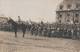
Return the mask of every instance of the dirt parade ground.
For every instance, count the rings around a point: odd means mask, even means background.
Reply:
[[[0,31],[0,52],[80,52],[80,40],[73,40],[69,39],[57,38],[50,38],[46,37],[32,36],[31,35],[26,33],[26,34],[24,38],[22,37],[22,33],[20,33],[19,31],[18,36],[17,38],[14,37],[14,33],[12,32],[6,32]]]

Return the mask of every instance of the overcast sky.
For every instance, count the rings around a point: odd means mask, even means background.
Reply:
[[[41,20],[45,21],[54,22],[55,21],[55,17],[56,17],[55,13],[57,6],[58,4],[59,6],[59,3],[63,0],[0,0],[0,15],[9,16],[16,20],[17,20],[17,16],[21,16],[21,17],[22,20],[26,20],[30,19],[34,21],[41,21]]]

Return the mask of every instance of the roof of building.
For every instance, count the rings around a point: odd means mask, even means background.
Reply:
[[[58,10],[60,10],[60,6],[63,8],[63,10],[67,10],[69,8],[67,8],[69,5],[70,9],[74,10],[72,9],[76,9],[77,4],[78,5],[80,10],[80,0],[64,0],[59,4],[61,5],[58,5],[57,11]]]
[[[8,17],[0,17],[0,19],[4,19],[8,20]]]

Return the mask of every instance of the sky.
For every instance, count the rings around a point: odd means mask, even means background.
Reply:
[[[48,22],[46,21],[51,22],[55,22],[56,20],[55,21],[56,17],[56,11],[57,7],[60,3],[62,0],[0,0],[0,16],[7,16],[11,17],[15,20],[18,20],[18,16],[20,16],[22,20],[26,20],[24,21],[30,20],[38,22],[41,21]]]

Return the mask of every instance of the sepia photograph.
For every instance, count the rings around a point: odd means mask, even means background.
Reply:
[[[0,52],[80,52],[80,0],[0,0]]]

